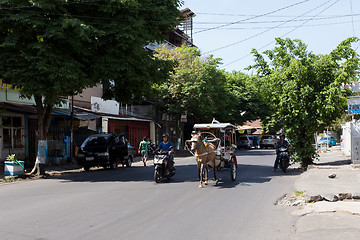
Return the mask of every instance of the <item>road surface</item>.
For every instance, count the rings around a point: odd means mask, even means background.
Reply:
[[[106,170],[100,169],[87,172],[73,173],[50,179],[32,180],[0,185],[0,239],[4,240],[67,239],[99,239],[103,240],[118,239],[173,239],[217,239],[292,239],[296,218],[290,215],[290,209],[284,206],[278,206],[274,204],[282,195],[293,191],[293,183],[299,172],[291,170],[286,174],[271,171],[275,157],[274,150],[251,149],[237,151],[238,167],[238,175],[236,181],[232,183],[229,172],[221,172],[217,174],[220,179],[217,183],[210,181],[208,185],[201,189],[198,188],[197,172],[194,158],[176,158],[177,173],[172,181],[158,184],[153,183],[153,168],[150,160],[147,168],[138,163],[129,168],[121,168],[114,170]]]

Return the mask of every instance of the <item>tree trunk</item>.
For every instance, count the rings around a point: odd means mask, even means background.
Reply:
[[[315,149],[313,149],[312,142],[313,138],[312,134],[308,135],[306,132],[306,130],[303,130],[301,134],[301,136],[303,140],[302,144],[301,149],[305,150],[303,159],[301,164],[304,169],[307,169],[308,166],[312,164],[313,164],[313,160],[314,154]]]
[[[43,152],[40,150],[46,146],[46,141],[45,143],[43,142],[47,140],[47,136],[51,120],[51,112],[54,106],[43,103],[42,96],[34,96],[36,105],[38,120],[38,150],[36,159],[35,164],[30,174],[45,175],[44,164],[45,166],[45,162],[44,158],[47,156],[42,156],[41,152]]]

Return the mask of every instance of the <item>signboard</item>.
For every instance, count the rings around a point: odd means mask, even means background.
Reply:
[[[91,99],[91,110],[94,112],[105,113],[117,115],[119,114],[119,103],[116,101],[112,100],[108,100],[106,101],[101,98],[92,96]]]
[[[348,114],[352,115],[356,114],[360,114],[360,98],[354,98],[352,99],[348,99]]]
[[[186,114],[182,114],[181,117],[181,122],[185,122],[186,124],[187,120],[187,115]]]

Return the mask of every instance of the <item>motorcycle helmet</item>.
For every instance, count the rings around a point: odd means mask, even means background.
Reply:
[[[167,133],[165,133],[161,136],[164,137],[169,137],[169,134]]]
[[[279,137],[281,137],[279,138],[283,137],[285,138],[285,134],[281,133]]]

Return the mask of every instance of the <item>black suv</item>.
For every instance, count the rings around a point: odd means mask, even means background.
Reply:
[[[85,139],[80,148],[76,157],[77,163],[84,168],[85,171],[87,171],[92,167],[98,166],[114,168],[118,168],[118,163],[126,164],[127,167],[131,167],[132,162],[135,155],[134,149],[129,149],[127,140],[125,134],[96,134],[92,135]]]

